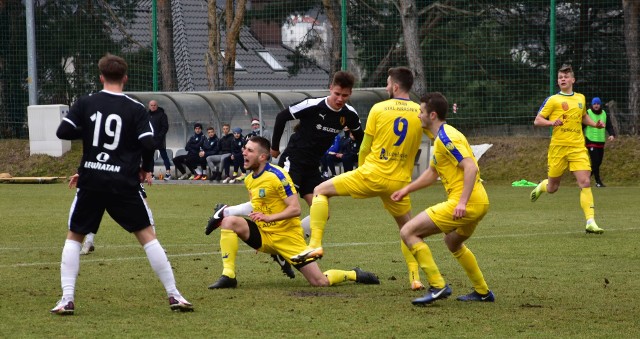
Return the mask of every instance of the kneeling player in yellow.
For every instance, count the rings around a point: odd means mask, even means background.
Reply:
[[[478,165],[470,146],[464,135],[445,122],[449,103],[441,93],[430,93],[421,98],[420,113],[422,127],[429,130],[434,136],[434,151],[429,167],[419,178],[391,195],[392,200],[399,201],[412,192],[431,185],[440,177],[448,196],[447,201],[434,205],[421,212],[403,226],[400,232],[402,238],[427,276],[430,287],[428,293],[412,301],[414,305],[425,305],[450,296],[452,292],[440,273],[428,245],[423,241],[424,237],[445,232],[444,240],[448,248],[463,268],[473,285],[473,292],[456,298],[461,301],[477,301],[494,302],[495,296],[489,289],[473,253],[463,243],[471,236],[489,208],[488,196],[481,182]]]
[[[235,269],[235,260],[238,250],[238,238],[242,239],[249,246],[261,252],[279,255],[287,259],[306,248],[299,217],[301,210],[297,193],[287,172],[281,168],[269,163],[270,142],[266,138],[254,136],[248,141],[243,151],[245,169],[253,171],[244,181],[248,190],[253,211],[249,215],[250,220],[236,216],[223,217],[222,209],[216,211],[205,232],[209,232],[216,227],[221,227],[220,245],[224,271],[218,281],[211,285],[209,289],[228,288],[235,288],[237,284]],[[353,281],[365,284],[380,284],[375,274],[356,268],[352,270],[329,270],[323,273],[314,258],[294,265],[304,276],[312,286],[328,286],[347,281]]]

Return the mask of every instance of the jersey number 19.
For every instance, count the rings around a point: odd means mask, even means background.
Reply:
[[[104,143],[103,147],[109,150],[114,150],[118,147],[122,125],[121,117],[115,114],[111,114],[106,117],[104,127],[104,131],[107,136],[113,138],[112,143]],[[95,122],[94,127],[93,140],[92,144],[95,148],[99,146],[99,141],[103,114],[98,111],[90,116],[91,121]]]

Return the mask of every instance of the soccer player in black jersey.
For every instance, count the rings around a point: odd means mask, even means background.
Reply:
[[[279,146],[286,122],[292,120],[299,120],[299,131],[291,137],[284,152],[288,156],[280,158],[277,164],[287,170],[300,194],[310,206],[312,201],[314,187],[323,181],[319,167],[321,158],[333,143],[335,137],[347,126],[354,135],[358,144],[362,141],[364,134],[359,117],[355,109],[347,103],[351,95],[355,80],[351,73],[343,71],[337,71],[334,76],[329,89],[330,94],[326,97],[306,99],[285,109],[277,115],[274,128],[270,154],[276,159],[280,154]]]
[[[82,241],[87,233],[97,233],[105,209],[113,219],[126,230],[134,234],[144,249],[152,268],[164,286],[169,298],[170,309],[178,311],[192,311],[193,307],[178,291],[170,263],[153,230],[153,218],[150,210],[139,191],[140,184],[143,180],[150,184],[152,180],[154,143],[149,114],[143,105],[122,93],[124,85],[127,81],[127,62],[120,57],[108,54],[98,62],[103,90],[95,94],[79,98],[72,106],[58,128],[57,137],[64,140],[83,139],[83,154],[78,170],[77,193],[70,210],[67,237],[62,251],[61,266],[61,281],[63,296],[56,306],[49,311],[54,314],[69,315],[74,313],[75,305],[74,300],[76,279],[79,271],[79,261]]]

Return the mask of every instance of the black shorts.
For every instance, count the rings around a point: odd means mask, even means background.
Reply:
[[[249,218],[244,218],[247,222],[250,230],[249,234],[249,238],[245,241],[244,241],[246,244],[254,249],[258,250],[262,245],[262,239],[257,225],[254,221]]]
[[[288,172],[300,196],[303,197],[308,194],[312,194],[315,187],[324,181],[319,168],[319,161],[317,165],[303,164],[299,164],[294,161],[290,162],[288,157],[281,156],[278,165]]]
[[[103,216],[105,211],[122,227],[129,232],[136,232],[154,224],[152,213],[145,201],[140,190],[127,194],[118,194],[107,192],[102,192],[83,189],[77,189],[76,195],[70,209],[69,224],[69,231],[80,234],[97,233]]]

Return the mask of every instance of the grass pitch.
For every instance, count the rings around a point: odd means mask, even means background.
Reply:
[[[292,281],[284,276],[270,257],[241,244],[237,265],[239,288],[232,290],[207,290],[207,286],[220,276],[222,268],[219,252],[219,231],[205,237],[203,228],[215,202],[234,204],[246,201],[247,195],[242,185],[155,185],[147,188],[159,239],[172,262],[179,289],[197,310],[192,313],[171,313],[163,288],[149,266],[145,254],[135,239],[106,216],[96,239],[96,252],[82,258],[76,293],[76,315],[68,317],[52,316],[48,312],[60,296],[59,262],[66,231],[69,206],[75,193],[63,184],[39,185],[0,184],[0,277],[3,300],[0,304],[0,333],[12,337],[278,337],[490,337],[640,337],[640,275],[638,271],[640,235],[638,187],[611,187],[594,189],[597,223],[607,231],[602,235],[586,235],[575,182],[567,179],[555,195],[544,195],[535,203],[528,202],[529,189],[487,184],[492,209],[467,244],[474,253],[497,300],[492,304],[455,302],[455,296],[469,292],[471,286],[465,274],[443,244],[441,235],[426,240],[445,278],[455,291],[452,297],[427,307],[413,307],[410,301],[424,292],[411,292],[403,257],[400,252],[398,230],[377,199],[331,198],[331,218],[325,232],[325,257],[319,262],[322,269],[360,267],[378,274],[382,285],[360,285],[348,283],[328,288],[311,288],[299,273]],[[441,185],[412,194],[414,213],[445,198]]]

